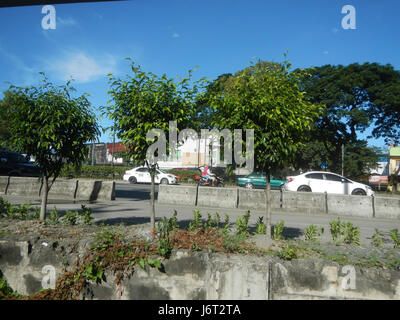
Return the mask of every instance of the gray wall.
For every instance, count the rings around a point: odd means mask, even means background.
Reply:
[[[384,198],[364,196],[341,195],[321,193],[297,192],[279,191],[271,190],[271,207],[276,212],[298,212],[312,214],[325,214],[351,216],[370,217],[396,219],[400,219],[400,199],[396,198]],[[250,190],[242,188],[226,188],[159,185],[158,204],[198,206],[202,207],[225,208],[235,208],[247,210],[264,210],[266,205],[265,190]]]
[[[277,258],[251,255],[227,255],[219,253],[201,252],[192,252],[188,250],[174,250],[169,260],[163,260],[164,268],[163,272],[153,268],[142,269],[137,266],[131,278],[125,280],[119,286],[114,283],[115,273],[106,272],[106,281],[99,284],[90,282],[80,297],[87,299],[124,299],[141,300],[145,299],[164,300],[190,299],[199,300],[207,299],[218,300],[264,300],[287,299],[383,299],[400,300],[400,271],[355,267],[354,281],[355,287],[346,287],[349,271],[335,263],[317,259],[304,259],[289,261],[284,261]],[[0,240],[0,270],[11,287],[19,293],[25,295],[32,294],[42,289],[41,281],[45,275],[42,268],[47,265],[55,268],[57,280],[65,266],[70,272],[74,263],[78,257],[83,257],[91,242],[81,241],[77,243],[71,240],[60,241],[36,239],[32,238],[22,241]]]
[[[115,200],[115,181],[109,181],[84,180],[68,179],[70,180],[57,179],[52,186],[48,195],[49,199],[82,200],[82,201],[109,200]],[[20,177],[10,177],[0,176],[0,197],[3,193],[5,195],[22,196],[34,198],[38,198],[41,196],[42,184],[40,178]]]

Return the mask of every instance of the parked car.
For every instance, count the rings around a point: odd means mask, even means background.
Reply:
[[[246,187],[247,189],[262,188],[266,188],[266,178],[265,174],[261,173],[254,172],[244,177],[241,177],[237,179],[237,185],[242,187]],[[285,181],[277,178],[273,176],[271,176],[270,185],[271,185],[271,189],[275,189],[279,190],[285,183]]]
[[[123,180],[128,181],[133,184],[138,183],[151,183],[151,177],[149,171],[147,167],[138,167],[133,169],[126,171],[123,177]],[[162,184],[175,184],[179,181],[176,176],[172,174],[166,173],[160,169],[156,169],[157,173],[155,177],[155,183],[157,184],[161,183]]]
[[[355,195],[366,195],[370,196],[374,194],[374,192],[371,187],[361,183],[355,182],[349,179],[334,173],[327,172],[313,171],[294,176],[287,177],[287,180],[284,186],[284,190],[291,191],[318,192],[324,192],[336,194]]]
[[[0,175],[13,176],[38,177],[41,175],[41,170],[39,166],[29,161],[24,155],[14,152],[6,150],[0,150]]]

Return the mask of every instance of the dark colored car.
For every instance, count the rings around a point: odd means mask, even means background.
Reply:
[[[15,152],[4,150],[0,150],[0,175],[7,176],[19,176],[34,177],[38,177],[42,174],[39,166],[29,161],[26,157],[21,154]]]

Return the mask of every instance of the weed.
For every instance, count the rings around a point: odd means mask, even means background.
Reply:
[[[334,241],[338,240],[344,235],[343,226],[342,221],[341,223],[339,216],[336,222],[335,220],[329,222],[330,226],[330,231],[332,238]]]
[[[377,229],[375,229],[375,232],[372,237],[371,243],[376,247],[383,247],[383,236],[384,236],[382,232],[381,232]]]
[[[263,217],[259,217],[257,223],[256,222],[256,227],[255,234],[266,234],[266,227],[263,221]]]
[[[97,283],[101,283],[101,282],[104,278],[104,274],[103,269],[92,262],[86,266],[84,273],[81,274],[87,279],[93,281]]]
[[[48,217],[47,221],[52,224],[57,224],[59,220],[59,216],[58,212],[56,208],[56,206],[54,206],[52,211],[49,213],[49,217]]]
[[[81,205],[81,212],[79,214],[82,218],[84,224],[89,225],[93,224],[92,223],[93,218],[94,219],[92,215],[92,211],[91,208],[86,207],[85,205]]]
[[[225,218],[224,222],[223,233],[226,234],[229,232],[230,223],[230,219],[229,215],[225,214]]]
[[[292,244],[287,244],[289,245],[285,245],[282,250],[278,251],[278,255],[281,259],[286,260],[298,259],[298,247]]]
[[[39,220],[40,216],[40,207],[36,207],[38,206],[34,207],[33,212],[31,218],[35,220]]]
[[[170,234],[174,229],[175,225],[174,222],[174,218],[168,219],[164,217],[158,224],[157,231],[159,235],[158,238],[158,253],[162,256],[168,258],[173,248],[173,247],[170,240]]]
[[[1,272],[0,274],[0,300],[11,299],[17,299],[21,297],[18,293],[14,292],[5,279],[1,277]]]
[[[215,213],[214,218],[214,225],[215,225],[217,229],[219,229],[220,223],[220,217],[218,213]]]
[[[351,222],[345,222],[347,223],[343,223],[344,231],[344,242],[347,244],[351,244],[360,245],[360,231],[359,227],[355,227]]]
[[[390,229],[390,234],[392,241],[393,239],[394,244],[394,248],[400,248],[400,238],[398,233],[398,229],[392,229],[391,231]]]
[[[273,239],[276,240],[283,240],[283,236],[282,235],[284,228],[284,221],[280,221],[277,225],[274,225],[273,230]]]
[[[77,211],[71,211],[67,210],[65,216],[63,218],[64,223],[68,225],[75,225],[77,221],[79,214]]]
[[[202,217],[199,210],[194,210],[194,217],[192,221],[189,224],[188,230],[192,232],[194,232],[199,229],[203,227],[202,218]]]
[[[21,220],[27,220],[29,217],[30,208],[30,204],[21,204],[21,205],[17,207],[16,214],[16,218],[20,219]]]
[[[236,219],[236,232],[237,234],[242,236],[247,237],[249,236],[249,230],[248,232],[249,227],[248,223],[250,218],[250,212],[249,210],[244,214],[246,215],[241,216]]]
[[[308,227],[306,227],[305,232],[306,230],[305,236],[305,240],[311,242],[317,242],[317,238],[320,237],[323,232],[324,232],[324,228],[322,227],[319,228],[313,224]]]
[[[196,242],[194,242],[192,246],[192,250],[195,251],[200,251],[203,249],[201,247],[196,244]]]

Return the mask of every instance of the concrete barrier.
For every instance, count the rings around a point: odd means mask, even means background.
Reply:
[[[230,208],[236,208],[237,206],[238,188],[228,188],[206,187],[198,187],[198,196],[197,205],[207,207]]]
[[[0,176],[0,194],[6,194],[6,192],[8,185],[9,181],[9,177],[7,176]]]
[[[161,204],[184,205],[196,206],[196,198],[197,190],[196,192],[197,186],[176,186],[164,185],[160,184],[159,186],[158,199],[158,203]]]
[[[34,197],[36,198],[40,196],[41,183],[39,178],[31,177],[15,177],[11,176],[9,179],[9,184],[7,190],[7,195],[20,196]]]
[[[238,209],[266,209],[266,197],[265,190],[253,190],[243,189],[239,188],[238,191]],[[271,190],[271,209],[280,209],[281,205],[281,191]]]
[[[400,199],[392,198],[375,198],[374,201],[375,213],[375,217],[378,218],[400,219]]]
[[[89,180],[78,180],[78,185],[76,193],[75,200],[84,201],[92,201],[96,200],[101,188],[101,181]]]
[[[113,181],[101,181],[101,187],[99,192],[97,196],[97,200],[103,200],[108,201],[115,200],[115,182]]]
[[[52,186],[48,194],[48,198],[51,199],[59,199],[74,200],[77,189],[78,180],[56,180]]]
[[[312,214],[326,214],[326,197],[324,193],[299,192],[292,192],[284,191],[282,198],[282,210],[286,212],[296,212]]]
[[[373,214],[372,197],[366,196],[359,196],[343,195],[329,194],[327,200],[328,214],[349,216],[353,216],[368,217],[372,218]]]

